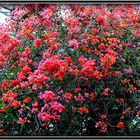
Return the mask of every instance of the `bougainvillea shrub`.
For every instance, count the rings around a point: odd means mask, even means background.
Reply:
[[[135,119],[140,117],[139,87],[140,85],[140,49],[139,45],[140,37],[140,11],[138,5],[80,5],[76,4],[62,5],[54,4],[40,5],[14,5],[15,9],[10,15],[6,25],[0,25],[0,68],[1,72],[0,79],[0,135],[54,135],[58,136],[79,135],[139,135],[139,131],[138,127],[140,122]]]

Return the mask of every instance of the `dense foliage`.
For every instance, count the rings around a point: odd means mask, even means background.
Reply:
[[[139,91],[140,81],[139,82],[140,74],[140,49],[139,45],[140,31],[140,13],[137,5],[60,5],[43,5],[16,5],[16,9],[12,12],[6,26],[0,25],[0,68],[1,72],[0,78],[1,82],[0,87],[0,135],[88,135],[135,135],[139,134],[137,130],[139,123],[134,117],[139,117],[140,113]]]

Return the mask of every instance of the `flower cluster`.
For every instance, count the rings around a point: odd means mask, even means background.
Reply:
[[[12,5],[15,7],[8,21],[6,26],[0,24],[0,114],[0,135],[16,135],[17,131],[19,135],[52,135],[50,126],[53,125],[53,135],[82,135],[86,130],[86,135],[92,135],[93,130],[98,135],[118,135],[123,132],[129,135],[134,126],[129,127],[134,115],[140,115],[139,106],[139,61],[140,60],[139,53],[140,50],[137,43],[139,38],[140,15],[137,5],[106,5],[106,7],[99,5],[70,5],[32,4],[30,5]],[[65,12],[65,16],[61,15]]]

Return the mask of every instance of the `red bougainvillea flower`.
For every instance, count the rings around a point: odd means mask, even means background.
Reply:
[[[45,122],[46,121],[48,122],[54,117],[52,116],[46,112],[39,112],[38,117],[41,121]]]
[[[17,93],[11,92],[13,91],[8,91],[6,94],[5,92],[1,100],[4,101],[2,102],[8,101],[12,102],[17,96]]]
[[[102,93],[103,96],[109,96],[109,93],[110,89],[109,88],[105,88],[103,92]]]
[[[106,116],[108,115],[105,114],[101,115],[102,120],[103,119],[106,119],[108,117]]]
[[[34,44],[36,48],[40,48],[41,44],[42,44],[42,40],[40,39],[36,39],[35,41],[34,39]]]
[[[77,93],[81,91],[81,88],[76,88],[73,90]]]
[[[13,100],[13,101],[9,103],[10,108],[11,107],[15,107],[16,109],[19,105],[20,107],[20,102],[16,100]]]
[[[31,122],[26,118],[20,118],[16,121],[20,124],[21,124],[21,125],[26,123],[27,122]]]
[[[68,92],[64,94],[64,99],[65,97],[66,102],[70,102],[68,101],[72,98],[72,94],[69,92]]]
[[[38,111],[38,108],[32,108],[32,112],[34,113]]]
[[[105,23],[105,18],[103,16],[99,16],[98,18],[97,16],[97,23],[100,25],[104,25]]]
[[[5,90],[10,86],[9,82],[5,80],[4,80],[2,85],[2,89]]]
[[[131,109],[131,107],[130,107],[126,109],[121,113],[124,115],[126,115]]]
[[[3,129],[0,129],[0,136],[8,136],[9,135],[7,131],[6,133]]]
[[[7,106],[2,106],[0,110],[0,113],[5,113],[5,112],[9,107],[9,105],[5,105]]]
[[[34,107],[37,107],[38,106],[38,102],[36,102],[32,103],[33,108]]]
[[[91,29],[92,34],[96,34],[98,30],[97,28],[92,28],[94,29]]]
[[[83,102],[85,99],[84,98],[82,94],[81,96],[80,92],[77,96],[74,96],[75,101],[78,102],[83,103]]]
[[[124,101],[124,98],[119,98],[121,99],[116,99],[117,104],[118,103],[122,103],[123,105]]]
[[[107,128],[107,124],[101,121],[98,122],[97,121],[95,127],[98,128],[99,128],[99,133],[104,133],[108,131]]]
[[[105,45],[102,43],[97,47],[101,50],[104,50],[105,49]]]
[[[24,66],[21,71],[23,74],[26,74],[31,71],[31,68],[27,66]]]
[[[7,59],[2,55],[0,53],[0,61],[5,61]]]
[[[84,107],[81,107],[77,108],[77,111],[81,114],[88,114],[89,112],[88,108]]]
[[[123,83],[129,83],[130,81],[131,80],[126,78],[123,80],[120,81]]]
[[[137,115],[140,115],[140,111],[137,111]]]
[[[117,128],[121,129],[124,128],[124,122],[121,122],[121,121],[117,124]]]
[[[29,53],[31,52],[29,47],[26,47],[24,52],[22,53],[22,57],[27,57],[31,54]]]
[[[90,100],[94,101],[95,99],[95,93],[93,92],[91,93],[90,94]]]
[[[24,98],[23,103],[27,103],[33,100],[32,99],[32,98],[28,96],[29,97]]]
[[[107,67],[107,68],[111,68],[111,64],[112,65],[116,63],[116,59],[113,55],[107,54],[105,54],[102,58],[101,56],[100,62],[101,60],[101,65]]]
[[[114,74],[114,76],[121,76],[123,74],[119,71],[115,71]]]

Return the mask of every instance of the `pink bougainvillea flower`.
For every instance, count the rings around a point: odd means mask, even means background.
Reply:
[[[55,94],[51,91],[44,91],[44,92],[39,94],[39,98],[40,98],[45,101],[47,101],[54,100],[55,96]]]

